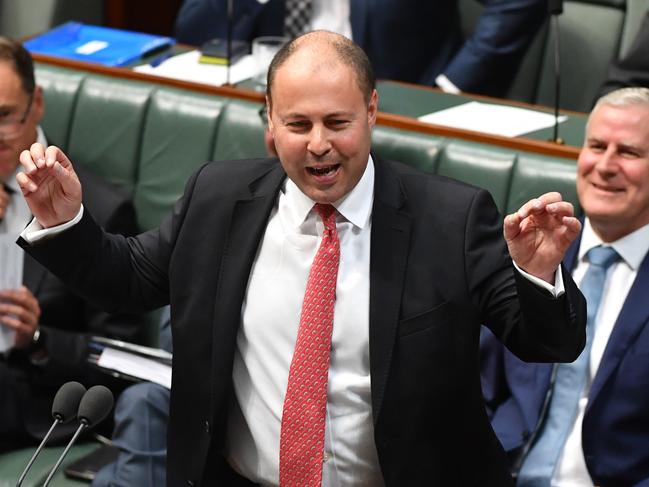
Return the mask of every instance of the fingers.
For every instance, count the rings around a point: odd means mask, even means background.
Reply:
[[[557,203],[563,201],[560,193],[556,192],[548,192],[525,203],[518,211],[521,218],[525,218],[532,214],[538,214],[544,211],[548,205]]]
[[[17,333],[31,337],[38,325],[41,311],[37,300],[29,290],[23,286],[16,290],[6,290],[0,291],[0,322],[9,327],[15,329]]]
[[[41,182],[51,177],[57,179],[65,192],[75,191],[77,179],[70,161],[66,155],[56,146],[50,146],[45,149],[41,143],[33,143],[29,150],[23,151],[20,155],[20,162],[23,168],[24,172],[18,174],[16,178],[24,195],[35,192],[39,189]]]
[[[506,216],[504,221],[503,230],[504,237],[507,242],[513,239],[518,236],[521,230],[521,223],[522,219],[518,213],[513,213]]]

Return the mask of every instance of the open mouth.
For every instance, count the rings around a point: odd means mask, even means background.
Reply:
[[[306,168],[309,174],[316,176],[329,176],[334,174],[340,168],[341,164],[334,164],[332,165],[321,166],[315,167],[308,167]]]

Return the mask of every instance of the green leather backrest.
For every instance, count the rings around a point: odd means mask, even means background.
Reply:
[[[134,194],[134,203],[137,209],[138,223],[142,231],[157,226],[183,192],[186,181],[195,170],[211,158],[220,116],[226,100],[220,98],[178,90],[160,89],[152,95],[146,116]]]
[[[97,76],[87,76],[81,85],[74,111],[68,147],[68,153],[72,160],[80,162],[110,182],[125,190],[129,194],[133,194],[137,172],[144,123],[150,95],[153,89],[153,85]]]
[[[600,4],[572,1],[565,1],[564,12],[560,18],[560,43],[561,65],[561,106],[566,109],[582,111],[589,111],[603,82],[606,78],[609,65],[617,56],[621,40],[624,18],[623,5]],[[542,62],[535,102],[552,106],[554,99],[554,59],[552,45],[553,40],[550,35]]]
[[[46,133],[49,143],[58,146],[67,151],[68,142],[75,106],[80,85],[85,77],[81,73],[60,68],[49,67],[45,69],[40,68],[36,70],[36,81],[43,89],[46,109],[42,123],[47,129]]]
[[[229,160],[245,158],[262,158],[268,156],[264,142],[265,124],[258,112],[263,104],[233,99],[227,105],[222,113],[215,145],[211,156],[211,160]]]
[[[424,134],[386,127],[375,126],[372,136],[372,147],[374,152],[379,156],[388,160],[398,160],[424,171],[433,173],[437,172],[438,159],[442,148],[443,138]]]
[[[519,154],[517,162],[513,169],[511,181],[511,187],[509,192],[505,212],[510,213],[516,211],[520,206],[531,198],[550,191],[557,191],[561,193],[564,200],[571,202],[575,207],[576,213],[580,210],[576,190],[576,161],[572,160],[547,157],[529,154]]]
[[[451,141],[445,147],[440,159],[439,174],[461,180],[476,186],[482,187],[490,191],[495,202],[501,212],[505,210],[511,178],[511,174],[516,158],[516,152],[504,150],[493,151],[493,147],[462,141]]]

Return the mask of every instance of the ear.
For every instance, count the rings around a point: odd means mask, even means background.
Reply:
[[[371,128],[376,124],[376,120],[378,109],[378,94],[375,88],[372,93],[368,107],[368,124]]]
[[[266,112],[268,124],[268,130],[272,133],[274,129],[274,124],[272,118],[272,102],[269,96],[267,94],[266,97]]]
[[[32,111],[35,123],[38,124],[40,123],[43,117],[44,113],[44,98],[43,91],[41,87],[37,85],[34,91],[32,103]]]

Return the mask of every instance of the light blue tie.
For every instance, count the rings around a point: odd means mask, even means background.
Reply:
[[[575,362],[567,364],[559,364],[548,414],[539,436],[524,461],[517,482],[518,487],[549,487],[560,455],[576,418],[578,403],[587,380],[590,354],[595,328],[595,322],[608,269],[620,257],[612,247],[597,246],[591,249],[587,254],[589,266],[579,288],[587,301],[587,340],[584,350]]]

